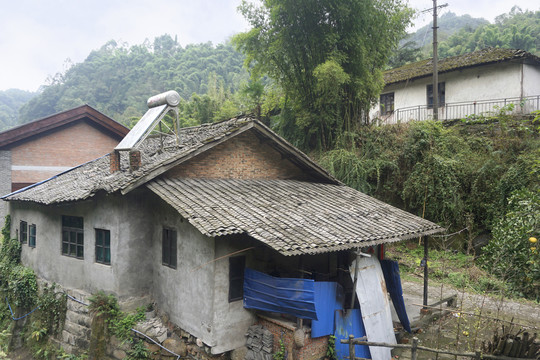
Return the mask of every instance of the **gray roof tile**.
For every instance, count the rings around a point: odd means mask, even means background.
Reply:
[[[402,240],[443,231],[438,225],[387,204],[343,185],[316,183],[293,180],[264,180],[161,178],[150,182],[145,185],[174,208],[195,227],[204,234],[211,237],[240,233],[245,233],[285,255],[314,254],[373,245]]]

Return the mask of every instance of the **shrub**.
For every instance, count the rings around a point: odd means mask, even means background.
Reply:
[[[540,257],[537,245],[529,242],[529,237],[537,237],[540,232],[540,191],[521,190],[514,193],[509,200],[508,210],[504,217],[494,226],[492,239],[479,259],[480,264],[489,271],[500,277],[509,284],[510,290],[533,300],[540,301]]]

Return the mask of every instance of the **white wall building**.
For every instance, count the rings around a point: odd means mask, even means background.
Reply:
[[[467,54],[443,59],[438,63],[439,75],[439,119],[444,120],[460,119],[470,116],[489,116],[508,104],[514,104],[512,110],[508,109],[509,112],[527,114],[540,109],[540,58],[532,54],[519,50],[489,48]],[[382,123],[394,123],[429,119],[433,118],[432,72],[434,67],[431,58],[385,72],[385,87],[380,97],[379,103],[370,112],[370,120]]]

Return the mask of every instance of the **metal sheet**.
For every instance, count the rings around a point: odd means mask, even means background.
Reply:
[[[385,280],[388,292],[389,292],[393,304],[399,319],[404,328],[407,332],[411,333],[410,323],[408,318],[404,301],[402,288],[401,284],[399,266],[397,261],[387,260],[381,260],[381,265]]]
[[[309,279],[285,278],[277,278],[254,270],[246,267],[244,275],[244,307],[293,315],[299,318],[308,319],[317,319],[314,294],[314,281]]]
[[[354,309],[345,311],[341,310],[335,311],[335,344],[337,359],[341,360],[348,359],[349,353],[348,344],[341,344],[341,339],[348,339],[350,334],[357,338],[365,336],[366,332],[362,320],[362,315],[360,309]],[[363,345],[355,347],[355,355],[360,358],[371,359],[371,356],[369,347]]]
[[[311,337],[314,338],[334,334],[334,327],[335,321],[334,316],[335,310],[343,309],[343,289],[337,282],[315,282],[315,306],[318,320],[313,320],[311,326]]]
[[[150,108],[124,138],[116,147],[115,150],[129,150],[133,148],[139,141],[144,139],[157,123],[168,109],[168,105],[166,104],[154,108]]]
[[[361,257],[359,260],[359,275],[356,288],[356,292],[360,305],[363,323],[367,334],[368,341],[396,344],[396,340],[394,332],[389,301],[386,290],[386,286],[379,260],[374,257]],[[391,348],[381,347],[369,347],[373,360],[391,360]],[[350,272],[352,278],[355,271],[356,259],[351,266]]]

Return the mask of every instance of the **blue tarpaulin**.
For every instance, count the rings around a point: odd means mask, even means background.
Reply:
[[[406,311],[400,277],[399,267],[397,261],[385,260],[381,260],[381,265],[387,289],[389,293],[393,303],[395,309],[399,319],[405,330],[410,333],[411,332],[410,323]]]
[[[256,271],[252,269],[246,268],[244,275],[244,307],[279,313],[289,314],[300,318],[317,320],[317,316],[315,306],[315,298],[314,281],[309,279],[285,278],[278,278]]]
[[[315,282],[315,303],[317,316],[318,320],[313,320],[311,327],[311,336],[312,338],[334,334],[334,322],[335,324],[334,316],[335,310],[343,309],[343,289],[337,282]]]

